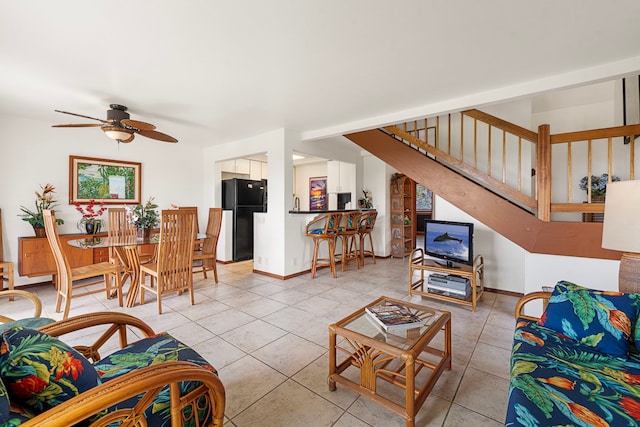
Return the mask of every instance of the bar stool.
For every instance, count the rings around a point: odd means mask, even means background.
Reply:
[[[364,266],[365,257],[369,256],[373,258],[373,263],[376,264],[376,261],[373,243],[371,234],[373,230],[377,216],[377,211],[367,211],[362,214],[360,218],[358,232],[360,248],[361,265]],[[369,239],[370,250],[366,250],[366,241],[367,235]]]
[[[312,238],[314,242],[314,249],[311,272],[312,278],[315,278],[317,267],[330,266],[334,278],[337,277],[335,262],[335,249],[339,226],[343,214],[334,212],[322,215],[315,218],[307,224],[306,231],[306,236]],[[322,241],[327,242],[328,248],[328,258],[319,258],[319,246]]]
[[[342,213],[342,221],[338,231],[338,238],[340,238],[342,243],[342,250],[340,255],[341,267],[341,271],[344,272],[348,263],[352,260],[356,260],[356,267],[360,269],[360,258],[358,248],[358,240],[357,238],[361,213],[358,211],[350,211]]]

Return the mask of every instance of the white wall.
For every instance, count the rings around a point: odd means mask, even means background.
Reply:
[[[4,135],[0,148],[0,206],[3,218],[4,258],[15,263],[16,273],[15,281],[16,285],[50,280],[50,276],[30,279],[18,276],[18,236],[34,236],[32,227],[18,217],[20,204],[32,208],[35,198],[34,191],[40,191],[40,185],[51,184],[56,187],[55,198],[60,204],[56,209],[57,217],[64,219],[65,223],[59,229],[62,234],[79,232],[75,224],[82,217],[69,202],[69,155],[81,156],[138,162],[142,162],[142,197],[143,201],[153,196],[161,209],[169,209],[171,204],[193,206],[202,204],[203,194],[203,182],[201,150],[181,143],[174,144],[155,141],[138,135],[132,143],[119,145],[107,137],[97,128],[55,129],[50,126],[55,121],[53,116],[50,124],[17,117],[1,117],[0,122]],[[200,223],[202,229],[205,219],[201,218]]]

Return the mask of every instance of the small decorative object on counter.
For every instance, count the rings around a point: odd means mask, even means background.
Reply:
[[[76,210],[82,214],[82,217],[77,224],[79,229],[87,234],[92,235],[99,233],[103,225],[103,220],[99,218],[106,210],[103,202],[101,202],[97,211],[95,208],[96,203],[95,199],[91,199],[88,204],[86,209],[82,208],[79,202],[74,203]]]
[[[359,200],[360,207],[363,208],[373,208],[371,193],[370,191],[362,189],[364,197],[363,198]]]
[[[43,191],[42,194],[36,191],[35,212],[22,206],[20,208],[23,214],[18,215],[22,217],[23,221],[29,222],[32,226],[37,237],[46,237],[46,234],[44,226],[43,214],[43,210],[51,209],[57,205],[55,200],[53,198],[53,194],[55,191],[55,187],[47,183],[44,187],[40,186]],[[61,225],[65,222],[61,219],[56,218],[57,225]]]

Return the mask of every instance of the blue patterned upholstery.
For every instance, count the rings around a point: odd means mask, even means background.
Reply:
[[[155,364],[173,361],[182,361],[191,362],[203,367],[217,374],[215,369],[195,351],[166,333],[162,333],[152,337],[143,339],[121,349],[99,361],[94,365],[103,382],[107,382],[131,371]],[[169,386],[165,386],[154,403],[144,412],[149,426],[171,426]],[[180,384],[181,396],[199,387],[200,382],[187,381]],[[133,398],[118,405],[116,409],[133,407],[138,399]],[[207,417],[206,421],[209,422],[210,412],[203,406],[203,411],[198,418]],[[199,425],[207,425],[202,419]],[[185,419],[192,419],[187,413]]]
[[[633,344],[627,358],[613,357],[570,338],[561,333],[528,320],[519,319],[516,327],[511,362],[511,378],[508,407],[505,426],[640,426],[640,358]]]
[[[50,348],[51,343],[72,353],[75,360],[81,360],[84,368],[83,373],[93,371],[96,385],[101,382],[105,383],[131,371],[152,365],[173,361],[191,362],[217,374],[216,370],[194,350],[165,333],[142,339],[111,354],[100,361],[92,365],[81,355],[55,338],[38,332],[17,327],[5,333],[5,342],[8,338],[24,347],[30,336],[36,345],[43,348],[45,340]],[[40,412],[33,412],[28,406],[18,406],[20,399],[4,389],[4,385],[0,381],[0,427],[16,427]],[[156,427],[170,427],[171,423],[169,387],[165,386],[145,413],[148,425]],[[209,425],[212,415],[211,408],[204,402],[198,405],[198,415],[190,414],[191,407],[184,409],[185,426]],[[92,421],[113,410],[134,407],[139,397],[134,397],[96,416]],[[19,356],[6,351],[7,344],[0,351],[0,363],[4,361],[5,368],[2,372],[9,375],[9,355]],[[201,383],[193,381],[185,381],[180,384],[181,395],[185,395],[198,387]],[[38,355],[38,353],[28,352],[24,355],[34,358],[31,353]],[[14,403],[9,413],[9,399]],[[55,371],[50,380],[55,380]],[[49,398],[59,398],[56,394]]]
[[[32,318],[28,318],[20,319],[10,322],[0,324],[0,333],[12,328],[15,326],[19,326],[30,329],[37,329],[41,327],[55,322],[54,319],[38,317],[34,317]]]
[[[0,338],[0,376],[9,392],[10,399],[35,411],[42,412],[70,399],[102,383],[91,363],[74,349],[56,338],[39,331],[16,326],[4,332]]]

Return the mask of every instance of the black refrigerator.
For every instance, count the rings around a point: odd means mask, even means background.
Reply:
[[[254,226],[254,213],[259,212],[266,212],[267,200],[267,184],[266,180],[253,180],[235,178],[222,181],[222,191],[223,209],[232,211],[233,221],[233,261],[240,261],[253,259]]]

